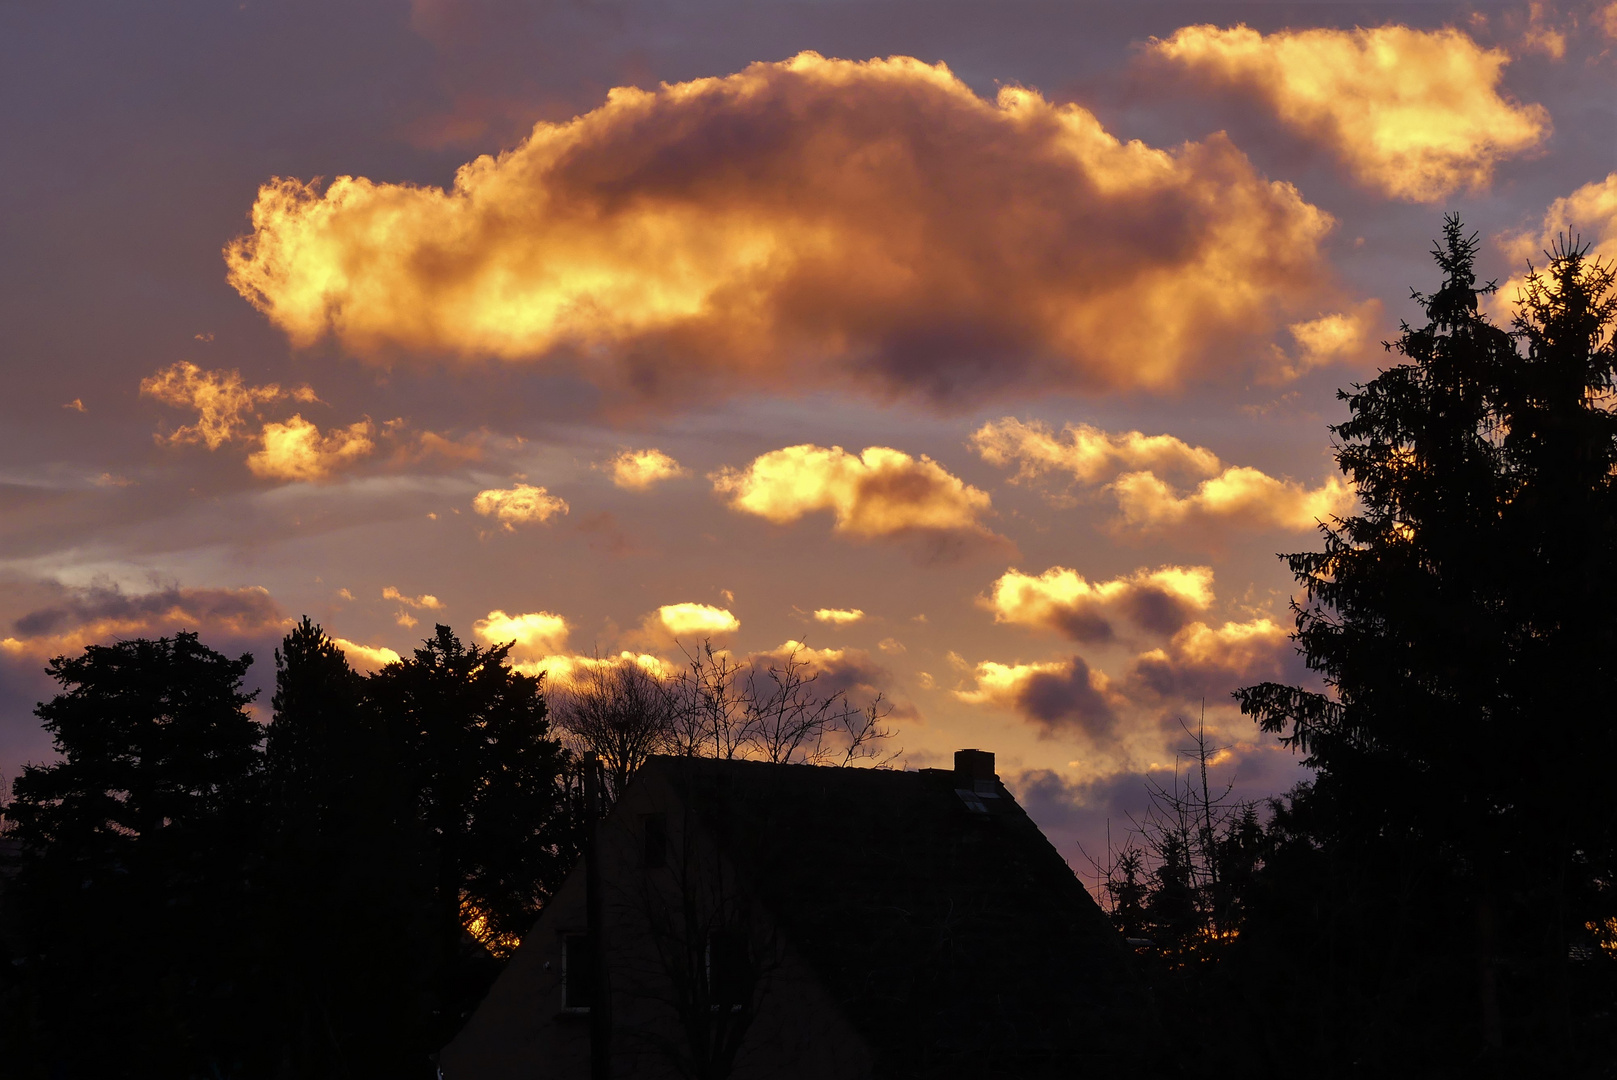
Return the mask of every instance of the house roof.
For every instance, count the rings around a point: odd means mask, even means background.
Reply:
[[[662,773],[720,844],[796,950],[811,966],[873,1049],[879,1077],[1072,1077],[1150,1074],[1161,1044],[1147,994],[1135,975],[1125,945],[1064,860],[996,778],[972,781],[946,769],[911,772],[658,757],[647,767]]]

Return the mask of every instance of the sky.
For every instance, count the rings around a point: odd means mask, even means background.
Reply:
[[[273,647],[300,615],[318,621],[365,671],[407,652],[440,621],[476,644],[514,641],[513,659],[557,688],[608,659],[669,670],[704,638],[740,657],[799,656],[859,704],[882,692],[903,767],[946,766],[958,747],[995,751],[1000,774],[1071,861],[1123,834],[1203,722],[1217,748],[1214,781],[1249,799],[1285,791],[1306,776],[1295,756],[1238,714],[1230,691],[1257,680],[1311,680],[1288,637],[1293,583],[1276,554],[1318,547],[1318,522],[1355,505],[1330,456],[1339,389],[1374,377],[1417,291],[1439,285],[1429,251],[1448,211],[1476,230],[1501,321],[1525,271],[1564,230],[1617,255],[1617,4],[1062,3],[1028,0],[154,2],[140,5],[19,0],[0,12],[0,512],[0,775],[52,753],[31,708],[53,691],[43,665],[88,643],[191,629],[220,651],[253,654],[252,685],[273,686]]]

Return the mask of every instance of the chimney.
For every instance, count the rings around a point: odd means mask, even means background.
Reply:
[[[974,792],[978,794],[997,797],[997,777],[995,771],[995,757],[993,753],[976,749],[962,749],[955,752],[955,785],[957,789]]]

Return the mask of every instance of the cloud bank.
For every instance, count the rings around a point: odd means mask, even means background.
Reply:
[[[1112,136],[1089,111],[1013,86],[984,101],[944,67],[904,57],[853,63],[804,53],[781,63],[758,63],[727,77],[610,92],[604,105],[564,123],[540,123],[518,148],[463,165],[449,189],[341,176],[325,187],[281,177],[262,186],[252,210],[253,231],[226,248],[229,282],[301,346],[331,335],[352,351],[386,363],[400,351],[542,364],[594,380],[614,400],[653,404],[704,392],[835,386],[972,404],[986,391],[1048,386],[1161,390],[1268,354],[1250,344],[1323,309],[1334,293],[1319,247],[1333,220],[1284,183],[1266,181],[1222,135],[1167,151]]]
[[[1440,200],[1459,190],[1486,188],[1499,161],[1537,149],[1551,133],[1550,116],[1541,105],[1517,103],[1500,94],[1499,85],[1510,55],[1501,49],[1485,49],[1459,29],[1418,30],[1393,24],[1374,28],[1285,30],[1266,36],[1243,25],[1227,29],[1201,25],[1183,28],[1170,37],[1151,41],[1150,55],[1205,82],[1256,93],[1288,128],[1332,151],[1360,183],[1395,198],[1424,202]]]
[[[1172,535],[1183,538],[1206,538],[1227,530],[1307,532],[1318,522],[1349,513],[1356,497],[1350,483],[1333,473],[1315,488],[1289,479],[1273,477],[1253,467],[1227,466],[1213,452],[1168,435],[1147,436],[1140,432],[1109,433],[1085,424],[1068,425],[1058,434],[1042,422],[1006,418],[986,424],[971,435],[971,444],[988,463],[1016,469],[1012,483],[1035,482],[1051,474],[1065,474],[1080,486],[1096,488],[1113,499],[1118,511],[1111,523],[1112,530],[1124,536]]]

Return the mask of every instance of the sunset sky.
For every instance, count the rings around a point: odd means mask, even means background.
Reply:
[[[0,7],[0,411],[0,775],[50,754],[31,707],[52,690],[43,663],[90,642],[194,628],[216,649],[254,654],[253,684],[273,683],[272,648],[298,615],[314,617],[369,671],[444,622],[563,684],[596,655],[666,665],[705,636],[743,656],[803,645],[828,685],[888,696],[907,767],[940,766],[960,746],[996,751],[1001,775],[1068,856],[1123,828],[1204,708],[1222,754],[1217,771],[1250,797],[1286,790],[1303,772],[1233,708],[1229,691],[1252,680],[1306,678],[1287,636],[1292,582],[1274,554],[1318,545],[1314,522],[1355,504],[1329,456],[1337,388],[1372,377],[1417,290],[1438,285],[1428,251],[1450,209],[1483,236],[1482,269],[1506,295],[1560,229],[1617,256],[1617,4],[1281,4],[882,0],[624,2],[483,0],[98,4],[25,0]]]

